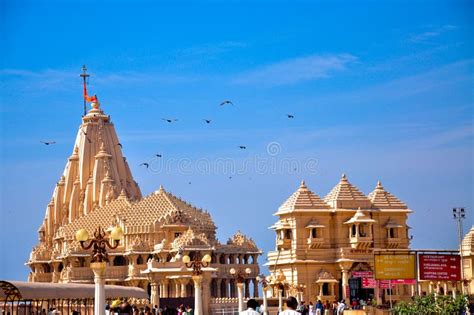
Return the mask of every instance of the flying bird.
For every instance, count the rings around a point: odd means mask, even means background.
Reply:
[[[156,157],[161,158],[162,156],[162,154],[155,154]]]
[[[247,147],[246,146],[242,146],[242,145],[238,147],[241,149],[246,149]]]
[[[162,118],[162,120],[167,121],[165,122],[172,123],[178,121],[178,119],[172,119]]]
[[[48,146],[49,145],[57,143],[54,141],[40,141],[40,143],[42,143]]]
[[[294,117],[295,116],[291,114],[287,114],[287,116],[289,119],[293,119]]]
[[[207,124],[211,123],[211,120],[209,119],[203,119]]]
[[[228,100],[224,100],[224,101],[220,103],[220,106],[228,105],[226,104],[235,105],[231,102],[233,101]]]
[[[149,166],[149,163],[142,163],[138,166],[145,166],[148,170]]]
[[[230,179],[232,179],[232,176],[227,177]]]

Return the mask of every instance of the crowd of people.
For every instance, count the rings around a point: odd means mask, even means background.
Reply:
[[[347,307],[344,300],[339,301],[335,301],[331,304],[327,299],[324,303],[319,300],[314,305],[311,301],[308,305],[304,301],[298,304],[298,303],[295,297],[290,297],[285,301],[286,309],[278,312],[277,315],[342,315]],[[247,310],[240,312],[240,315],[258,315],[262,314],[262,310],[258,303],[255,299],[251,299],[247,301]]]
[[[126,314],[133,315],[194,315],[193,307],[181,305],[177,307],[171,307],[165,306],[162,308],[160,308],[156,305],[151,308],[148,306],[141,307],[139,308],[134,305],[132,305],[127,302],[119,303],[113,303],[110,305],[106,304],[106,315]]]

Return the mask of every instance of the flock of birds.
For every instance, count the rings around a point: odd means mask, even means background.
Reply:
[[[218,105],[223,106],[230,105],[234,106],[234,103],[230,100],[224,100]],[[162,118],[162,120],[168,123],[174,123],[178,121],[178,119],[176,118]],[[45,145],[48,146],[56,144],[56,141],[43,141],[43,140],[39,142]],[[87,132],[81,129],[81,131],[84,135],[88,143],[93,143],[92,142],[88,136]],[[144,163],[139,164],[139,166],[143,166],[147,168],[147,170],[150,166],[151,165],[147,162],[142,162]],[[213,120],[204,118],[205,119],[201,119],[207,124],[210,124]],[[248,149],[246,145],[239,145],[238,148],[242,150]],[[287,118],[289,119],[293,119],[296,117],[292,114],[286,114]],[[163,154],[155,154],[156,158],[161,158]],[[116,144],[122,148],[122,143],[118,143]],[[229,176],[229,179],[232,179],[232,176]],[[191,184],[191,182],[188,183]]]

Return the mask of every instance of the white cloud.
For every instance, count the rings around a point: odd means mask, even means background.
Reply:
[[[456,29],[457,27],[453,25],[443,25],[443,26],[427,31],[421,33],[415,34],[410,37],[410,41],[416,43],[425,42],[430,39],[432,39],[441,35],[444,33],[451,31]]]
[[[348,54],[341,54],[337,55],[327,55],[323,56],[317,55],[296,58],[282,61],[239,74],[231,82],[238,84],[256,84],[268,86],[276,86],[292,84],[303,81],[320,79],[329,77],[333,72],[345,70],[348,64],[356,60],[355,56]]]

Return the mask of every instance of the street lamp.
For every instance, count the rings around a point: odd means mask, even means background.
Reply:
[[[237,282],[238,296],[238,301],[239,305],[238,310],[239,312],[243,312],[244,308],[243,301],[243,284],[245,280],[246,276],[250,275],[252,271],[250,268],[245,268],[243,271],[242,269],[236,270],[235,268],[231,268],[229,271],[231,275],[235,278]]]
[[[257,276],[256,279],[262,286],[263,300],[263,313],[264,315],[268,315],[268,310],[267,295],[268,283],[271,277],[269,276],[268,278],[266,277],[262,274],[261,274]]]
[[[305,288],[306,290],[306,285],[304,284],[300,284],[296,286],[296,290],[298,298],[300,303],[303,301],[303,296]]]
[[[466,292],[466,287],[464,274],[463,253],[462,243],[463,233],[462,220],[466,219],[465,218],[465,209],[463,208],[452,208],[453,218],[457,221],[458,231],[459,244],[460,248],[461,272],[462,293],[465,294]]]
[[[105,275],[106,263],[108,262],[107,247],[111,249],[117,248],[123,235],[123,231],[121,227],[117,226],[112,229],[109,239],[106,239],[106,232],[99,226],[94,233],[94,237],[90,240],[89,244],[85,244],[90,237],[86,229],[81,229],[76,232],[76,240],[80,242],[82,248],[87,250],[93,247],[92,252],[92,258],[90,266],[94,273],[95,290],[94,307],[94,314],[101,315],[105,315]],[[113,239],[113,245],[108,241]]]
[[[197,252],[194,256],[192,260],[188,255],[183,256],[182,260],[186,267],[193,269],[193,274],[192,278],[194,283],[195,293],[195,308],[194,315],[202,315],[202,291],[201,287],[202,281],[202,268],[208,267],[212,259],[210,255],[208,254],[201,258],[200,252]]]

